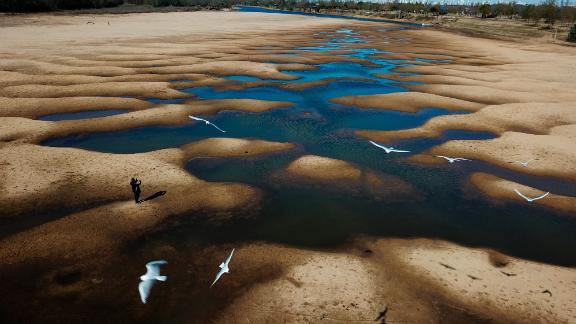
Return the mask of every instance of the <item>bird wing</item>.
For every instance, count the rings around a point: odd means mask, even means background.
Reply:
[[[145,304],[150,293],[150,291],[152,287],[154,284],[155,280],[143,280],[145,281],[141,281],[138,288],[142,302],[143,303]]]
[[[223,274],[225,272],[222,270],[220,270],[217,274],[215,278],[215,279],[211,285],[211,287],[218,281]]]
[[[370,140],[369,142],[375,146],[382,149],[386,150],[387,148],[374,142]]]
[[[158,276],[160,273],[160,266],[163,265],[167,264],[167,261],[163,260],[156,260],[158,261],[153,261],[146,264],[147,274],[146,272],[145,276],[149,276],[153,277],[154,276]]]
[[[233,256],[233,254],[235,250],[235,248],[233,248],[233,249],[225,262],[226,264],[227,266],[231,260]]]
[[[404,153],[410,152],[411,151],[404,150],[390,149],[391,152]]]
[[[442,158],[448,160],[449,160],[451,159],[445,156],[439,155],[434,155],[437,157]]]
[[[469,159],[463,158],[454,158],[455,161],[471,161]]]
[[[534,200],[538,200],[543,198],[547,196],[550,192],[546,192],[546,193],[538,197],[532,199]]]
[[[210,122],[208,122],[208,123],[217,129],[222,132],[226,132],[227,131],[223,130],[214,124]]]
[[[193,115],[189,115],[189,119],[190,118],[194,120],[206,122],[208,123],[208,121],[204,119],[192,116]]]
[[[530,202],[531,200],[532,199],[526,196],[516,189],[513,190],[520,196],[526,200]]]

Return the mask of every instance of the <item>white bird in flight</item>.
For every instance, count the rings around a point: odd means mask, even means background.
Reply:
[[[228,257],[219,267],[220,267],[220,271],[217,274],[214,281],[211,286],[212,287],[220,278],[224,273],[229,273],[229,263],[231,260],[235,250],[234,248]]]
[[[153,261],[146,264],[147,273],[140,277],[141,281],[138,288],[142,302],[145,304],[152,288],[156,281],[166,281],[168,277],[160,275],[160,266],[168,263],[164,260],[159,260],[157,261]]]
[[[189,118],[193,119],[194,120],[201,121],[205,122],[206,125],[210,125],[214,127],[220,131],[222,132],[226,132],[227,131],[223,130],[214,124],[209,121],[205,119],[200,118],[190,115],[189,114]]]
[[[523,161],[525,162],[521,161],[514,161],[520,164],[525,167],[528,167],[528,164],[532,161],[534,160],[532,158],[531,160]]]
[[[532,198],[530,198],[526,196],[516,189],[513,190],[520,196],[526,200],[526,201],[531,202],[541,199],[547,196],[550,192],[546,192],[546,193],[538,197]]]
[[[437,157],[446,159],[449,163],[452,163],[462,161],[470,161],[469,159],[463,158],[457,158],[459,157],[454,158],[440,155],[434,155]]]
[[[401,153],[406,153],[411,151],[401,150],[396,149],[393,147],[386,147],[382,145],[380,145],[372,141],[369,141],[369,142],[377,147],[382,149],[388,154],[392,152]]]

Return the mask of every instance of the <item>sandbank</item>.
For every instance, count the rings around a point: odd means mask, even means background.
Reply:
[[[473,185],[489,197],[498,200],[511,200],[523,203],[529,205],[544,206],[544,207],[558,210],[562,212],[571,213],[576,212],[576,197],[565,196],[551,193],[544,198],[531,202],[527,202],[514,191],[514,188],[529,197],[537,197],[546,193],[540,190],[524,185],[500,178],[496,176],[485,173],[478,172],[471,175],[470,180]]]
[[[342,97],[336,98],[331,100],[332,102],[345,105],[356,106],[361,108],[382,109],[397,110],[407,112],[415,112],[423,108],[430,107],[440,107],[453,110],[475,111],[484,106],[481,104],[443,96],[420,92],[401,92],[399,93],[382,94]]]

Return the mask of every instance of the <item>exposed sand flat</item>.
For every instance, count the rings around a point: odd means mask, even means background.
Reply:
[[[366,321],[372,321],[384,307],[385,302],[373,283],[377,277],[377,273],[370,264],[358,256],[317,252],[266,245],[254,245],[243,249],[243,253],[256,265],[268,262],[273,262],[278,269],[282,269],[281,276],[277,279],[255,286],[224,310],[216,322],[221,323],[240,322],[261,323],[278,322],[282,323]],[[270,257],[273,255],[282,257]]]
[[[417,53],[408,52],[406,53],[379,53],[371,55],[371,57],[376,58],[381,58],[393,60],[409,60],[418,58],[422,59],[433,60],[452,60],[454,57],[450,55],[435,54],[431,54]]]
[[[373,322],[387,307],[386,322],[435,323],[445,320],[443,312],[450,303],[439,296],[433,296],[419,285],[421,283],[397,265],[390,243],[397,244],[384,239],[382,244],[367,243],[371,250],[359,250],[360,246],[333,252],[288,248],[265,243],[245,246],[240,250],[237,258],[238,266],[246,273],[267,269],[271,271],[275,270],[276,275],[269,279],[251,286],[245,293],[221,310],[215,323],[269,323],[273,322],[290,323],[354,323]],[[471,319],[464,314],[459,314],[449,320],[464,322]],[[234,284],[224,283],[227,287]]]
[[[529,197],[539,197],[545,193],[540,190],[524,185],[507,180],[485,173],[474,173],[470,179],[473,185],[490,197],[496,199],[501,199],[518,201],[527,204],[532,204],[558,210],[563,212],[572,213],[576,211],[576,197],[565,196],[552,193],[541,199],[532,202],[528,202],[517,194],[514,189]]]
[[[150,184],[149,190],[159,191],[174,187],[174,180],[193,191],[210,185],[197,179],[180,168],[183,162],[193,156],[245,156],[247,151],[252,155],[291,149],[292,144],[230,139],[208,139],[204,141],[190,144],[181,149],[170,149],[147,153],[128,155],[118,155],[86,151],[77,149],[44,147],[24,144],[6,144],[0,147],[1,155],[0,183],[3,193],[0,200],[4,206],[12,206],[1,211],[4,217],[12,217],[33,212],[47,212],[52,208],[64,205],[68,208],[76,208],[100,202],[129,199],[132,193],[126,189],[126,179],[145,175]],[[205,146],[217,143],[221,146],[210,149]],[[85,163],[86,159],[99,163]]]
[[[320,156],[307,155],[302,157],[301,157],[291,163],[286,170],[292,174],[319,180],[358,180],[362,172],[358,168],[348,162]]]
[[[488,87],[475,86],[469,85],[453,85],[413,85],[405,86],[411,89],[436,94],[442,96],[455,98],[467,101],[489,104],[518,103],[523,102],[527,103],[534,102],[557,102],[576,101],[576,94],[568,92],[558,91],[546,91],[550,89],[543,89],[544,91],[529,91],[528,87],[525,91],[517,91],[513,89],[509,89],[505,90]],[[532,84],[537,87],[538,82]]]
[[[442,155],[463,157],[471,159],[481,160],[501,167],[541,176],[551,176],[565,179],[576,180],[576,166],[573,161],[576,157],[576,142],[567,137],[555,135],[537,135],[514,132],[505,132],[498,138],[487,140],[457,140],[447,142],[431,149],[429,153]],[[527,169],[515,161],[525,161],[534,159]]]
[[[279,30],[293,30],[295,26],[306,28],[337,26],[345,23],[349,25],[354,22],[344,22],[333,19],[317,19],[301,16],[284,16],[279,20],[277,16],[257,13],[235,13],[233,18],[229,12],[212,12],[192,13],[158,13],[117,15],[93,18],[89,16],[66,16],[52,17],[48,15],[39,15],[35,17],[45,28],[44,33],[38,33],[37,25],[29,25],[23,24],[0,28],[0,37],[3,41],[0,50],[4,52],[13,52],[25,47],[29,51],[43,48],[60,46],[64,43],[71,41],[81,40],[86,43],[115,39],[128,39],[138,37],[173,37],[181,35],[193,35],[217,37],[228,37],[235,34],[244,34],[252,32],[264,33]],[[10,25],[10,20],[18,20],[18,17],[4,17],[3,18],[5,25]],[[95,25],[85,23],[94,20]],[[160,24],[164,28],[157,28]],[[109,20],[110,26],[106,25]]]
[[[217,91],[240,90],[263,86],[272,87],[289,90],[303,90],[328,84],[332,82],[349,80],[347,81],[376,82],[372,79],[360,78],[353,78],[343,77],[341,78],[327,78],[319,80],[304,82],[287,83],[281,82],[270,82],[266,80],[251,82],[229,80],[222,78],[213,78],[190,82],[174,82],[172,87],[179,88],[194,88],[204,86],[213,86]],[[189,90],[193,93],[194,89]]]
[[[275,64],[243,61],[219,61],[217,62],[210,62],[191,65],[187,65],[163,67],[147,68],[139,69],[138,72],[143,73],[162,74],[167,73],[171,74],[178,73],[194,73],[228,75],[245,75],[258,77],[264,79],[294,80],[298,78],[295,76],[280,72],[277,70],[282,68],[287,69],[296,69],[301,66],[296,65],[288,66],[280,66]]]
[[[182,146],[181,149],[185,152],[186,158],[201,157],[218,157],[241,156],[252,156],[261,154],[288,150],[294,148],[296,144],[264,141],[260,140],[251,140],[231,138],[210,138]]]
[[[101,76],[79,75],[64,75],[44,74],[40,75],[36,74],[29,74],[20,72],[0,71],[0,86],[5,87],[9,86],[28,85],[73,85],[106,82],[137,82],[152,81],[163,82],[175,80],[188,80],[192,81],[213,79],[209,77],[202,74],[185,73],[167,74],[130,74],[106,77]]]
[[[84,97],[108,96],[119,97],[127,96],[144,97],[151,97],[165,99],[190,98],[190,94],[177,91],[171,88],[169,82],[124,82],[120,83],[112,82],[104,83],[60,86],[40,85],[23,85],[6,87],[0,90],[0,96],[9,97],[40,98],[51,98],[79,96]]]
[[[296,179],[296,183],[303,182],[309,185],[313,185],[317,184],[322,185],[329,184],[331,189],[341,190],[349,192],[352,194],[360,192],[367,194],[378,200],[385,199],[389,201],[400,199],[420,200],[422,194],[410,184],[397,176],[382,173],[367,169],[362,169],[357,166],[345,161],[320,156],[310,155],[305,155],[290,163],[285,170],[291,177],[287,177],[281,172],[274,178],[273,182],[290,182]]]
[[[192,156],[237,156],[254,155],[290,149],[292,144],[219,138],[189,144],[180,149],[168,149],[146,153],[118,155],[85,151],[77,149],[40,147],[32,145],[2,145],[0,163],[3,167],[0,174],[0,185],[4,194],[0,197],[2,206],[11,206],[2,210],[2,217],[14,217],[36,213],[48,213],[55,208],[66,206],[67,210],[79,211],[0,241],[0,256],[12,264],[45,258],[64,257],[83,258],[92,253],[105,253],[122,243],[135,238],[166,218],[202,209],[213,209],[223,211],[252,206],[258,196],[255,189],[245,185],[213,183],[200,180],[182,169],[182,164]],[[142,199],[160,190],[169,191],[165,196],[136,206],[127,187],[130,177],[144,178]],[[85,209],[98,203],[104,204],[98,207]],[[219,145],[210,149],[209,145]],[[86,159],[93,163],[85,163]]]
[[[399,92],[401,93],[379,94],[373,95],[355,96],[341,97],[333,99],[330,101],[341,104],[357,106],[361,108],[388,109],[410,112],[415,112],[423,108],[430,107],[440,107],[455,110],[463,110],[474,111],[479,109],[484,106],[483,104],[432,94],[420,92]]]
[[[111,66],[85,67],[71,66],[68,65],[44,62],[34,59],[13,59],[5,58],[0,63],[0,69],[5,71],[27,73],[34,75],[40,75],[44,74],[49,75],[80,75],[96,77],[122,76],[123,75],[136,73],[134,69]]]
[[[571,124],[576,123],[576,102],[566,102],[564,103],[518,103],[487,106],[480,110],[471,114],[439,116],[431,119],[423,125],[417,128],[394,131],[358,131],[357,134],[381,141],[391,141],[419,137],[438,137],[448,130],[461,130],[486,131],[501,134],[509,130],[513,130],[537,134],[552,134],[557,127],[563,127],[561,132],[554,135],[571,136]]]
[[[90,110],[121,109],[138,110],[152,107],[154,105],[145,101],[133,98],[94,97],[78,97],[55,98],[12,98],[0,97],[0,115],[4,117],[18,117],[35,118],[43,115],[57,113],[73,112]]]
[[[492,251],[467,248],[446,242],[427,240],[418,240],[400,245],[394,252],[402,263],[407,266],[421,280],[433,283],[434,289],[462,307],[475,313],[488,314],[489,318],[496,321],[520,323],[573,323],[576,319],[576,299],[573,298],[576,287],[576,271],[572,269],[537,263],[510,257],[502,258]]]

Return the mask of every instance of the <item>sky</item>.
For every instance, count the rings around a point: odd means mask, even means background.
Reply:
[[[507,3],[513,1],[503,0],[413,0],[416,2],[425,2],[445,4],[461,4],[488,3]],[[521,4],[538,4],[544,2],[544,0],[517,0],[516,3]],[[366,1],[382,3],[392,2],[395,0],[363,0]],[[576,5],[576,0],[570,0],[569,4],[573,6]],[[397,0],[400,2],[412,2],[409,0]],[[556,0],[557,4],[560,4],[560,0]]]

